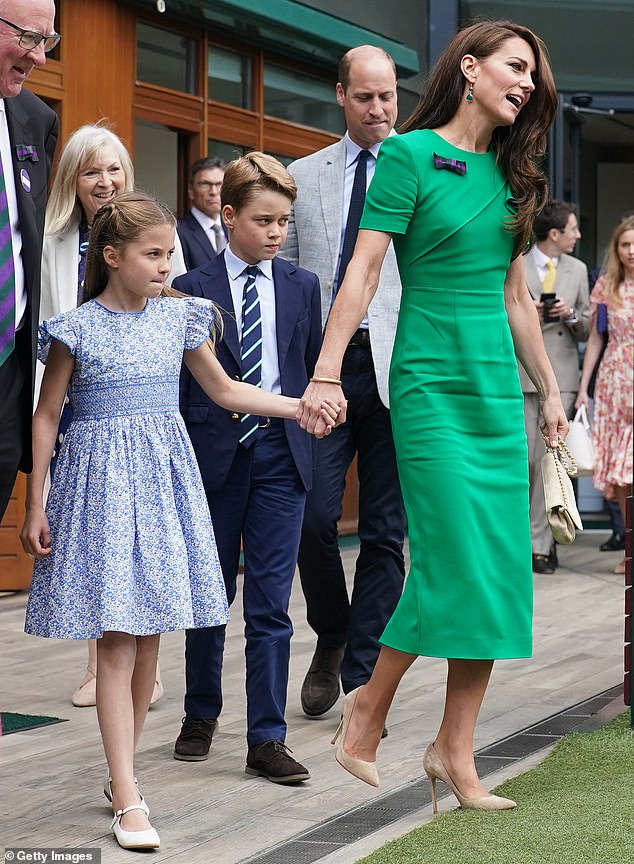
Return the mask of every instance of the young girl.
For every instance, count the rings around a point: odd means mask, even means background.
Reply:
[[[98,639],[97,711],[109,773],[104,790],[115,811],[112,830],[123,848],[159,848],[159,836],[149,822],[149,809],[134,778],[133,759],[153,690],[160,632],[226,624],[228,609],[210,517],[196,459],[179,412],[178,385],[182,357],[207,394],[227,410],[294,419],[299,402],[229,379],[209,346],[210,331],[219,329],[211,301],[162,296],[174,245],[176,223],[171,213],[148,195],[126,192],[97,211],[92,225],[83,304],[40,325],[40,357],[47,365],[34,422],[34,468],[28,479],[26,517],[21,536],[25,550],[36,557],[25,627],[27,633],[53,638]],[[74,416],[62,446],[45,514],[41,499],[62,405],[69,383]],[[322,433],[327,434],[339,411],[334,405],[324,405]]]

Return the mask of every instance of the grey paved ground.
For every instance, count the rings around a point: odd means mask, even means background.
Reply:
[[[183,634],[166,635],[161,646],[161,662],[166,689],[165,698],[150,713],[135,766],[163,845],[152,860],[235,864],[422,776],[421,757],[439,722],[443,697],[444,661],[421,659],[409,671],[397,695],[389,720],[390,733],[378,753],[382,788],[373,791],[336,766],[330,741],[341,707],[314,721],[304,717],[299,706],[299,688],[313,650],[313,637],[304,620],[303,600],[297,583],[292,604],[295,625],[288,704],[289,744],[312,773],[311,781],[298,787],[282,787],[244,774],[244,681],[242,626],[238,605],[229,629],[225,670],[225,708],[209,761],[195,764],[176,762],[171,753],[182,715],[183,675]],[[13,595],[0,598],[1,710],[65,717],[69,722],[0,738],[0,846],[99,846],[106,864],[129,861],[132,854],[119,849],[109,832],[109,812],[100,790],[104,769],[94,709],[75,709],[68,702],[85,662],[84,645],[31,638],[22,633],[25,596]],[[620,556],[596,551],[606,532],[585,532],[570,548],[560,549],[561,565],[555,575],[535,577],[535,653],[531,660],[498,662],[481,716],[475,747],[481,748],[620,683],[622,676],[623,640],[623,578],[611,573]],[[428,805],[376,833],[332,852],[325,843],[321,864],[351,864],[364,854],[430,817]],[[537,755],[505,771],[516,773],[541,758]],[[347,571],[353,567],[355,547],[345,549]],[[486,781],[492,786],[508,775],[503,770]],[[443,806],[457,806],[450,795]],[[280,849],[278,861],[289,860]]]

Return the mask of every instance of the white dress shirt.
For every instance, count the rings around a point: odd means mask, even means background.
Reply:
[[[218,225],[224,233],[224,231],[220,217],[213,219],[194,206],[191,209],[191,213],[201,226],[214,251],[218,252],[223,251],[216,248],[216,239],[214,231],[214,226]]]
[[[256,278],[256,288],[259,297],[262,323],[262,389],[277,394],[281,393],[281,386],[277,347],[276,324],[275,290],[272,269],[272,260],[263,260],[256,263],[260,270]],[[248,263],[239,258],[232,252],[229,244],[224,251],[225,261],[234,309],[239,340],[242,328],[242,303],[243,291],[247,276],[244,271]]]

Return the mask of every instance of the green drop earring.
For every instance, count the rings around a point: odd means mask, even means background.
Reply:
[[[466,97],[466,101],[470,103],[474,101],[473,92],[473,85],[471,82],[468,89],[468,93]]]

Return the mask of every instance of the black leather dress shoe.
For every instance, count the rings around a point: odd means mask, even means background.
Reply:
[[[248,749],[245,771],[247,774],[265,777],[272,782],[280,784],[288,784],[302,782],[310,779],[310,772],[290,755],[292,751],[282,742],[271,739]]]
[[[183,761],[202,761],[207,760],[213,735],[217,727],[217,721],[184,716],[181,731],[175,743],[173,758]]]
[[[625,540],[624,535],[614,532],[609,539],[600,545],[599,550],[602,551],[622,551],[625,547]]]
[[[339,675],[340,669],[346,646],[328,647],[322,647],[318,643],[308,671],[301,688],[301,705],[305,714],[312,717],[319,716],[327,712],[336,702],[340,694]]]
[[[555,567],[549,555],[533,554],[532,557],[532,571],[541,574],[553,574],[555,571]]]
[[[557,552],[557,545],[554,541],[549,551],[548,559],[550,564],[556,569],[559,565],[558,557]]]

